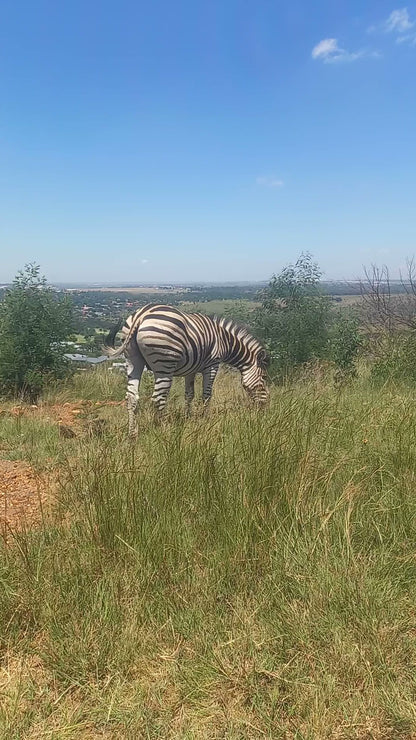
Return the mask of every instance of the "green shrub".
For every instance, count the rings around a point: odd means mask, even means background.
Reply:
[[[275,367],[279,375],[286,375],[295,367],[326,356],[328,347],[328,334],[331,307],[330,298],[321,292],[320,283],[321,271],[309,254],[302,254],[295,263],[284,268],[278,276],[274,276],[262,294],[262,306],[256,311],[255,322],[257,332],[269,349]]]
[[[373,363],[371,374],[374,381],[384,383],[390,380],[416,382],[416,332],[411,332],[386,336],[384,353]]]
[[[336,367],[335,380],[339,382],[357,375],[356,365],[356,361],[363,344],[363,339],[357,318],[352,315],[346,315],[342,312],[338,312],[335,317],[330,331],[329,348],[329,358],[335,363]]]
[[[69,299],[59,297],[53,289],[47,286],[46,278],[40,275],[40,267],[34,264],[29,264],[17,274],[10,289],[6,290],[4,297],[0,305],[0,389],[4,394],[17,395],[34,403],[45,386],[52,380],[62,378],[69,372],[64,356],[65,349],[62,343],[72,331],[72,308]]]

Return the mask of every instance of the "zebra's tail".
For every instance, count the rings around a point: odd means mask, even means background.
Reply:
[[[147,304],[146,306],[136,311],[136,313],[128,317],[125,323],[121,321],[114,327],[110,331],[106,338],[105,343],[102,348],[103,353],[112,358],[116,358],[120,356],[124,353],[132,338],[138,330],[148,310],[153,304]],[[122,327],[125,338],[120,347],[116,348],[114,347],[116,335]]]
[[[131,338],[131,330],[129,331],[127,336],[119,348],[115,348],[115,342],[116,336],[119,331],[123,325],[123,321],[121,319],[109,332],[106,338],[105,343],[102,347],[102,351],[110,358],[116,358],[122,355],[125,349]]]

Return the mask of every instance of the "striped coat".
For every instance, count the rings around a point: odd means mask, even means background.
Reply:
[[[124,353],[127,361],[128,384],[126,397],[129,420],[129,433],[136,434],[134,415],[138,401],[138,393],[142,372],[146,365],[155,375],[155,386],[152,399],[158,411],[164,409],[174,376],[185,376],[185,396],[188,413],[194,396],[195,374],[203,373],[203,401],[208,403],[212,393],[212,388],[220,363],[226,363],[238,369],[241,373],[243,386],[253,400],[264,404],[268,396],[265,381],[265,374],[268,363],[268,356],[262,345],[244,328],[227,318],[215,318],[196,313],[187,314],[171,306],[148,304],[128,317],[122,329],[123,343],[118,349],[113,348],[118,326],[109,333],[104,350],[109,357],[117,357]]]

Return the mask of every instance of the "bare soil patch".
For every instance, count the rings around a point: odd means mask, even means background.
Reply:
[[[52,500],[57,477],[57,469],[41,472],[36,470],[27,462],[19,460],[0,459],[0,532],[5,536],[10,529],[14,530],[38,525],[49,509]],[[68,429],[73,437],[82,437],[96,433],[95,425],[101,407],[119,405],[124,402],[104,402],[80,401],[48,405],[17,405],[12,407],[0,408],[1,414],[18,418],[37,417],[57,426],[63,432],[62,436],[68,436]]]
[[[67,402],[59,404],[43,405],[17,405],[11,408],[2,409],[0,405],[0,414],[10,415],[15,417],[24,416],[30,416],[41,417],[46,421],[61,423],[70,426],[74,426],[80,418],[83,419],[85,415],[90,414],[95,411],[98,412],[101,407],[118,406],[123,405],[124,401],[108,401],[98,402],[84,400],[76,402]]]
[[[42,518],[42,513],[45,509],[50,498],[52,489],[52,482],[49,475],[36,473],[30,465],[22,461],[0,460],[0,530],[5,534],[9,528],[14,529],[38,524]]]

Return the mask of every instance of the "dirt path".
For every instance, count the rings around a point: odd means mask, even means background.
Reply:
[[[57,471],[53,473],[36,472],[26,461],[16,460],[0,459],[0,534],[6,535],[9,530],[39,525],[53,500],[54,489],[56,485]],[[57,426],[64,445],[66,437],[88,438],[101,432],[99,416],[101,408],[109,406],[119,406],[124,402],[112,401],[95,402],[82,400],[78,402],[69,402],[58,404],[41,404],[37,406],[21,405],[0,407],[0,414],[9,417],[36,417],[41,418],[52,425]]]
[[[0,460],[0,531],[5,534],[11,528],[13,529],[40,523],[42,517],[42,513],[51,497],[52,483],[48,476],[36,473],[27,463],[20,461]]]

